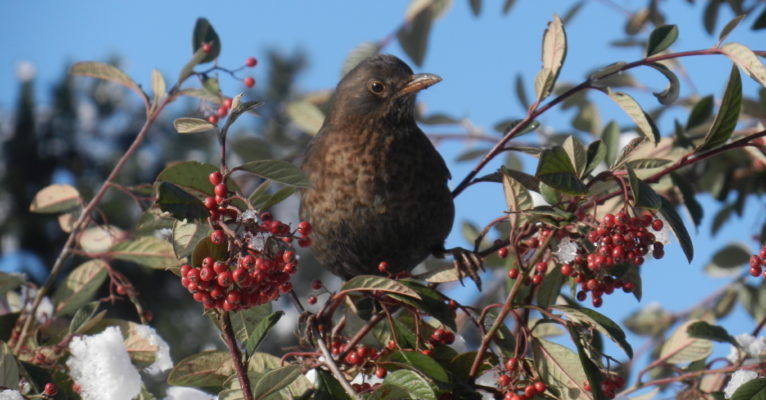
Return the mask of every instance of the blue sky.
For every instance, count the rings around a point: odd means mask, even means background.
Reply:
[[[314,1],[151,1],[109,2],[101,0],[66,1],[4,1],[0,15],[0,110],[12,109],[17,95],[16,64],[24,60],[33,63],[37,72],[37,91],[44,102],[51,84],[60,78],[65,62],[105,59],[114,53],[125,58],[125,71],[138,82],[148,86],[151,68],[158,68],[170,81],[190,55],[190,34],[196,18],[203,15],[211,21],[222,39],[223,51],[220,63],[238,67],[250,54],[261,58],[269,48],[291,51],[300,48],[307,52],[309,64],[297,83],[306,91],[334,87],[346,54],[361,42],[381,39],[398,27],[408,0],[353,2],[336,0]],[[434,25],[424,65],[415,70],[440,74],[444,81],[420,95],[428,109],[470,119],[473,124],[493,135],[491,125],[502,119],[524,115],[512,89],[515,75],[522,74],[529,92],[540,63],[540,43],[544,28],[554,12],[564,14],[574,1],[519,1],[505,17],[499,11],[499,2],[485,0],[482,16],[471,16],[467,1],[455,0],[451,9]],[[728,281],[708,278],[701,272],[714,250],[731,241],[740,241],[756,248],[750,237],[763,218],[763,200],[749,200],[747,214],[712,238],[707,233],[717,203],[703,198],[706,217],[695,239],[695,261],[689,266],[675,243],[667,246],[664,260],[647,262],[644,267],[644,305],[657,301],[672,310],[683,310]],[[580,82],[591,69],[617,61],[631,61],[643,57],[639,48],[616,49],[607,45],[610,40],[621,38],[625,16],[601,1],[588,1],[578,15],[567,26],[569,53],[558,81]],[[702,32],[701,9],[681,1],[661,2],[669,23],[677,24],[681,33],[672,50],[691,50],[710,47],[717,39]],[[682,61],[696,89],[682,83],[682,96],[693,92],[721,96],[731,63],[722,57],[696,57]],[[456,228],[467,213],[472,220],[485,223],[500,215],[504,207],[500,186],[485,184],[469,190],[458,198]],[[640,306],[630,295],[609,295],[601,311],[617,320]],[[463,150],[463,143],[451,142],[438,147],[451,167],[454,186],[474,164],[450,162]],[[755,48],[764,43],[763,34],[749,31],[750,17],[728,38]],[[626,127],[630,120],[609,101],[599,102],[602,124],[614,119]],[[566,129],[572,113],[555,110],[542,116],[541,123],[554,129]],[[654,91],[664,88],[665,82],[655,71],[636,71],[635,77]],[[752,330],[752,323],[739,310],[726,323],[732,334]],[[650,91],[637,91],[633,96],[649,109],[658,106]],[[663,118],[657,122],[664,135],[670,133],[673,119]],[[758,85],[743,77],[744,93],[753,95]],[[617,2],[632,10],[645,4],[642,0]],[[392,42],[384,51],[404,57],[396,42]],[[726,7],[717,29],[733,16]],[[223,88],[229,93],[237,93],[239,86],[232,82]],[[459,228],[455,230],[449,242],[460,245]],[[255,68],[255,80],[263,79],[264,68]],[[685,119],[685,111],[668,113]],[[452,127],[437,132],[460,132]],[[526,169],[535,165],[526,160]]]

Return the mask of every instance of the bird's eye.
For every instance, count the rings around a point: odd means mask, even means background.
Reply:
[[[368,83],[368,88],[373,94],[380,95],[385,91],[385,84],[377,80],[373,80]]]

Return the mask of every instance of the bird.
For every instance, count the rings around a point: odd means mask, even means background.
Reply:
[[[302,166],[311,188],[302,190],[299,213],[302,220],[312,224],[311,250],[320,265],[346,280],[359,275],[389,275],[410,271],[431,254],[442,255],[447,251],[444,247],[445,240],[452,228],[455,210],[448,182],[451,177],[447,164],[415,121],[416,93],[441,81],[438,75],[427,73],[415,73],[405,62],[392,55],[379,54],[363,60],[340,80],[330,101],[328,111],[321,127],[308,146]],[[380,267],[382,262],[386,263],[386,269]]]

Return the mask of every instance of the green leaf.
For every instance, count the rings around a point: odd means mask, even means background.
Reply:
[[[269,331],[279,320],[284,315],[284,311],[276,311],[261,319],[255,326],[244,345],[246,350],[247,354],[252,354],[265,337]]]
[[[621,92],[612,92],[608,87],[605,91],[610,98],[631,118],[636,125],[640,133],[649,139],[653,140],[655,144],[659,142],[660,138],[659,132],[650,117],[644,112],[640,106],[632,97],[625,93]]]
[[[314,397],[315,400],[348,400],[350,399],[341,385],[332,374],[320,368],[316,368],[317,379],[316,390]]]
[[[657,27],[650,35],[647,47],[646,57],[649,57],[658,53],[666,49],[675,42],[678,36],[678,29],[676,25],[662,25],[664,26]]]
[[[433,359],[417,351],[411,350],[398,350],[391,353],[382,360],[386,363],[393,363],[399,368],[410,369],[421,373],[430,378],[443,383],[449,383],[449,376],[442,366]]]
[[[668,164],[672,161],[667,159],[653,158],[648,158],[646,159],[640,159],[628,161],[626,165],[633,169],[649,169],[658,168]]]
[[[712,95],[709,95],[699,100],[692,109],[689,115],[686,126],[686,130],[689,131],[706,122],[712,115],[714,107],[714,99]]]
[[[8,273],[4,272],[0,272],[0,295],[4,294],[9,291],[15,289],[21,285],[26,281],[18,275]]]
[[[19,390],[19,382],[20,376],[17,362],[10,347],[4,342],[0,342],[0,387],[16,390]]]
[[[672,173],[670,175],[673,185],[678,188],[682,196],[682,199],[687,210],[695,226],[699,227],[703,217],[704,212],[702,207],[696,198],[696,193],[694,189],[688,181],[680,175]]]
[[[325,117],[324,113],[314,104],[305,100],[296,100],[287,104],[286,109],[287,114],[291,121],[297,125],[301,130],[310,135],[315,135],[320,129],[324,121]]]
[[[569,159],[573,164],[575,172],[580,179],[584,174],[585,169],[587,165],[587,150],[579,141],[572,136],[568,136],[562,145],[562,147],[565,151]]]
[[[261,210],[265,210],[277,204],[291,196],[296,190],[296,188],[291,186],[281,188],[276,192],[272,195],[267,195],[258,202],[257,203],[253,202],[251,204],[257,209]]]
[[[64,315],[72,313],[87,303],[97,291],[107,276],[107,264],[103,261],[97,259],[93,259],[82,264],[70,272],[56,291],[53,297],[55,308],[54,312],[58,315]]]
[[[554,146],[553,148],[544,150],[540,156],[537,170],[535,175],[543,182],[561,191],[572,194],[583,194],[587,192],[585,185],[579,180],[574,166],[566,152],[561,146]]]
[[[734,338],[722,327],[716,325],[712,325],[704,321],[697,321],[687,326],[687,334],[691,337],[729,343],[735,346],[739,346]]]
[[[184,220],[175,220],[173,224],[172,233],[172,244],[175,255],[178,259],[184,258],[191,255],[197,243],[205,237],[208,237],[212,231],[211,227],[207,222],[195,223]]]
[[[680,90],[680,83],[677,76],[669,68],[662,64],[656,63],[652,63],[648,65],[662,73],[668,80],[668,86],[661,92],[653,92],[654,95],[662,105],[672,105],[678,98]]]
[[[186,117],[182,117],[174,120],[173,125],[176,130],[179,134],[194,133],[200,133],[213,132],[217,131],[217,126],[203,119]]]
[[[747,14],[743,14],[737,16],[732,19],[726,24],[722,30],[719,35],[718,41],[714,47],[719,47],[720,45],[733,30],[738,26],[741,21]]]
[[[583,172],[583,176],[589,175],[597,166],[603,162],[606,156],[607,152],[607,147],[602,140],[597,140],[590,143],[588,147],[587,154],[587,166]]]
[[[606,161],[609,166],[614,165],[619,151],[619,139],[620,133],[619,126],[614,121],[610,121],[605,127],[602,133],[601,137],[606,149]]]
[[[481,9],[482,5],[481,0],[470,0],[469,2],[471,9],[472,12],[474,16],[479,16],[481,12]]]
[[[110,255],[115,259],[129,261],[152,268],[159,269],[166,269],[178,265],[180,261],[176,258],[172,243],[152,236],[142,236],[131,240],[122,241],[114,246],[109,250]]]
[[[267,372],[258,380],[253,389],[253,398],[256,400],[260,400],[268,398],[271,395],[279,392],[293,383],[301,374],[301,365],[289,365],[284,367],[278,368]]]
[[[233,169],[246,171],[266,179],[270,179],[283,184],[303,188],[310,188],[310,185],[305,175],[299,168],[288,162],[280,160],[256,160],[244,164]]]
[[[69,74],[85,76],[111,81],[126,87],[140,95],[142,99],[146,100],[146,95],[134,81],[120,70],[112,65],[98,62],[79,62],[71,66],[69,70]]]
[[[77,189],[70,185],[62,184],[54,184],[45,187],[36,193],[29,207],[29,211],[36,213],[60,213],[72,210],[80,206],[82,202],[82,200]]]
[[[211,45],[210,52],[206,53],[204,58],[202,58],[201,63],[211,62],[219,56],[221,51],[221,42],[215,30],[206,18],[198,18],[195,24],[192,40],[192,48],[194,53],[200,50],[203,44],[207,43]]]
[[[722,145],[727,142],[735,129],[741,108],[742,98],[742,89],[740,76],[737,68],[733,65],[728,83],[718,112],[710,128],[703,141],[695,151],[700,152],[713,149]]]
[[[601,377],[602,376],[598,366],[590,359],[591,355],[585,349],[583,345],[581,336],[575,328],[570,326],[568,330],[576,347],[577,353],[584,371],[587,377],[587,381],[591,387],[591,392],[594,398],[601,399],[606,397],[603,392],[601,385],[602,380]],[[595,338],[599,338],[597,334]]]
[[[530,103],[527,97],[523,76],[520,73],[515,76],[514,87],[517,98],[524,109],[528,109],[530,107]]]
[[[550,306],[561,311],[571,320],[577,323],[586,324],[602,333],[620,347],[631,360],[633,356],[632,347],[628,341],[624,332],[619,325],[604,315],[594,310],[577,306]]]
[[[697,338],[690,336],[687,330],[690,325],[697,321],[691,320],[678,327],[662,347],[659,358],[664,358],[667,363],[674,364],[686,363],[704,359],[712,353],[712,344],[710,340]]]
[[[509,221],[511,225],[511,230],[514,230],[518,225],[523,216],[522,211],[530,209],[533,207],[533,202],[528,190],[518,181],[511,176],[508,169],[504,168],[501,169],[504,195],[509,214]]]
[[[732,42],[721,47],[721,52],[731,59],[736,65],[743,69],[746,74],[761,85],[766,87],[766,68],[752,50],[741,44]]]
[[[70,322],[69,329],[69,334],[74,334],[78,333],[79,329],[88,322],[95,313],[100,303],[98,301],[94,301],[86,304],[77,310],[72,318]]]
[[[766,7],[758,16],[754,22],[753,23],[751,27],[752,30],[760,30],[766,28]]]
[[[175,219],[182,220],[186,219],[191,220],[203,220],[209,216],[209,212],[198,198],[174,184],[162,181],[157,186],[157,203],[160,209],[164,212],[169,212]]]
[[[152,100],[151,109],[154,110],[165,100],[167,96],[166,85],[165,81],[161,73],[157,69],[153,69],[151,75],[151,86],[153,95]]]
[[[661,202],[660,198],[652,188],[645,182],[639,179],[631,167],[626,165],[626,169],[628,172],[631,189],[633,196],[634,206],[636,207],[656,210],[661,206]]]
[[[718,250],[712,257],[710,264],[706,267],[706,271],[708,268],[731,269],[735,269],[739,270],[739,267],[748,264],[751,252],[746,246],[736,243],[732,243]]]
[[[566,35],[563,24],[560,18],[554,14],[553,20],[549,22],[543,36],[542,51],[542,68],[538,73],[535,80],[535,89],[537,101],[540,101],[547,97],[552,91],[566,56],[567,45],[566,40]]]
[[[766,378],[756,378],[745,383],[738,387],[729,400],[761,400],[766,399]]]
[[[431,7],[426,6],[420,10],[405,24],[401,27],[397,33],[397,38],[402,49],[407,55],[418,67],[422,66],[427,48],[428,44],[428,40],[432,23],[435,17]]]
[[[420,295],[407,286],[397,281],[383,277],[371,275],[359,275],[344,283],[338,294],[345,292],[358,291],[379,291],[397,294],[410,297],[417,299],[421,299]]]
[[[559,268],[554,268],[551,272],[544,276],[544,279],[540,285],[536,297],[538,306],[546,308],[555,303],[558,298],[564,283],[564,278],[561,274]]]
[[[405,369],[401,369],[389,373],[384,380],[381,387],[378,391],[382,390],[387,386],[392,386],[402,391],[407,394],[409,398],[425,400],[436,400],[436,392],[427,378],[411,370]],[[383,397],[387,399],[394,399],[391,397]]]
[[[202,163],[195,161],[182,162],[174,163],[161,171],[155,182],[169,182],[191,191],[200,197],[213,195],[213,186],[208,179],[209,174],[220,169],[210,164]],[[227,186],[232,187],[230,180],[227,180]]]
[[[556,398],[576,400],[593,398],[590,392],[585,390],[583,385],[587,378],[579,357],[569,349],[558,344],[539,338],[533,338],[531,342],[534,361],[542,381],[546,382],[548,388]]]
[[[192,355],[180,361],[176,365],[170,372],[167,378],[167,384],[174,386],[209,387],[220,387],[229,376],[235,373],[231,359],[228,352],[212,350]]]
[[[435,318],[444,325],[455,331],[457,330],[454,313],[448,306],[443,295],[438,291],[423,285],[418,282],[407,279],[398,281],[414,291],[420,298],[414,299],[410,297],[393,294],[391,296],[414,307]]]
[[[341,71],[341,78],[344,76],[362,61],[377,54],[380,50],[380,43],[369,41],[361,43],[352,49],[345,58]]]
[[[502,11],[502,12],[504,15],[508,13],[515,3],[515,0],[505,0],[503,4]]]
[[[677,213],[673,205],[667,200],[664,197],[660,196],[661,202],[660,212],[666,221],[669,227],[676,237],[688,261],[691,262],[693,258],[693,245],[689,234],[680,217]]]
[[[623,164],[625,164],[630,155],[640,147],[647,141],[647,138],[643,136],[639,136],[634,138],[626,145],[622,149],[619,155],[615,161],[611,168],[615,170],[622,168]]]

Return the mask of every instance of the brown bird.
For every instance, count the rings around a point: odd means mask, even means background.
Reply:
[[[389,263],[389,273],[409,271],[431,254],[445,253],[444,242],[452,227],[454,215],[453,199],[447,184],[450,174],[445,162],[415,122],[415,97],[418,92],[442,80],[435,74],[414,74],[410,67],[398,58],[390,55],[377,55],[363,61],[346,75],[338,84],[324,123],[307,150],[303,166],[312,187],[302,193],[300,213],[301,219],[312,223],[312,251],[321,265],[344,279],[363,274],[380,274],[378,267],[382,261]]]

